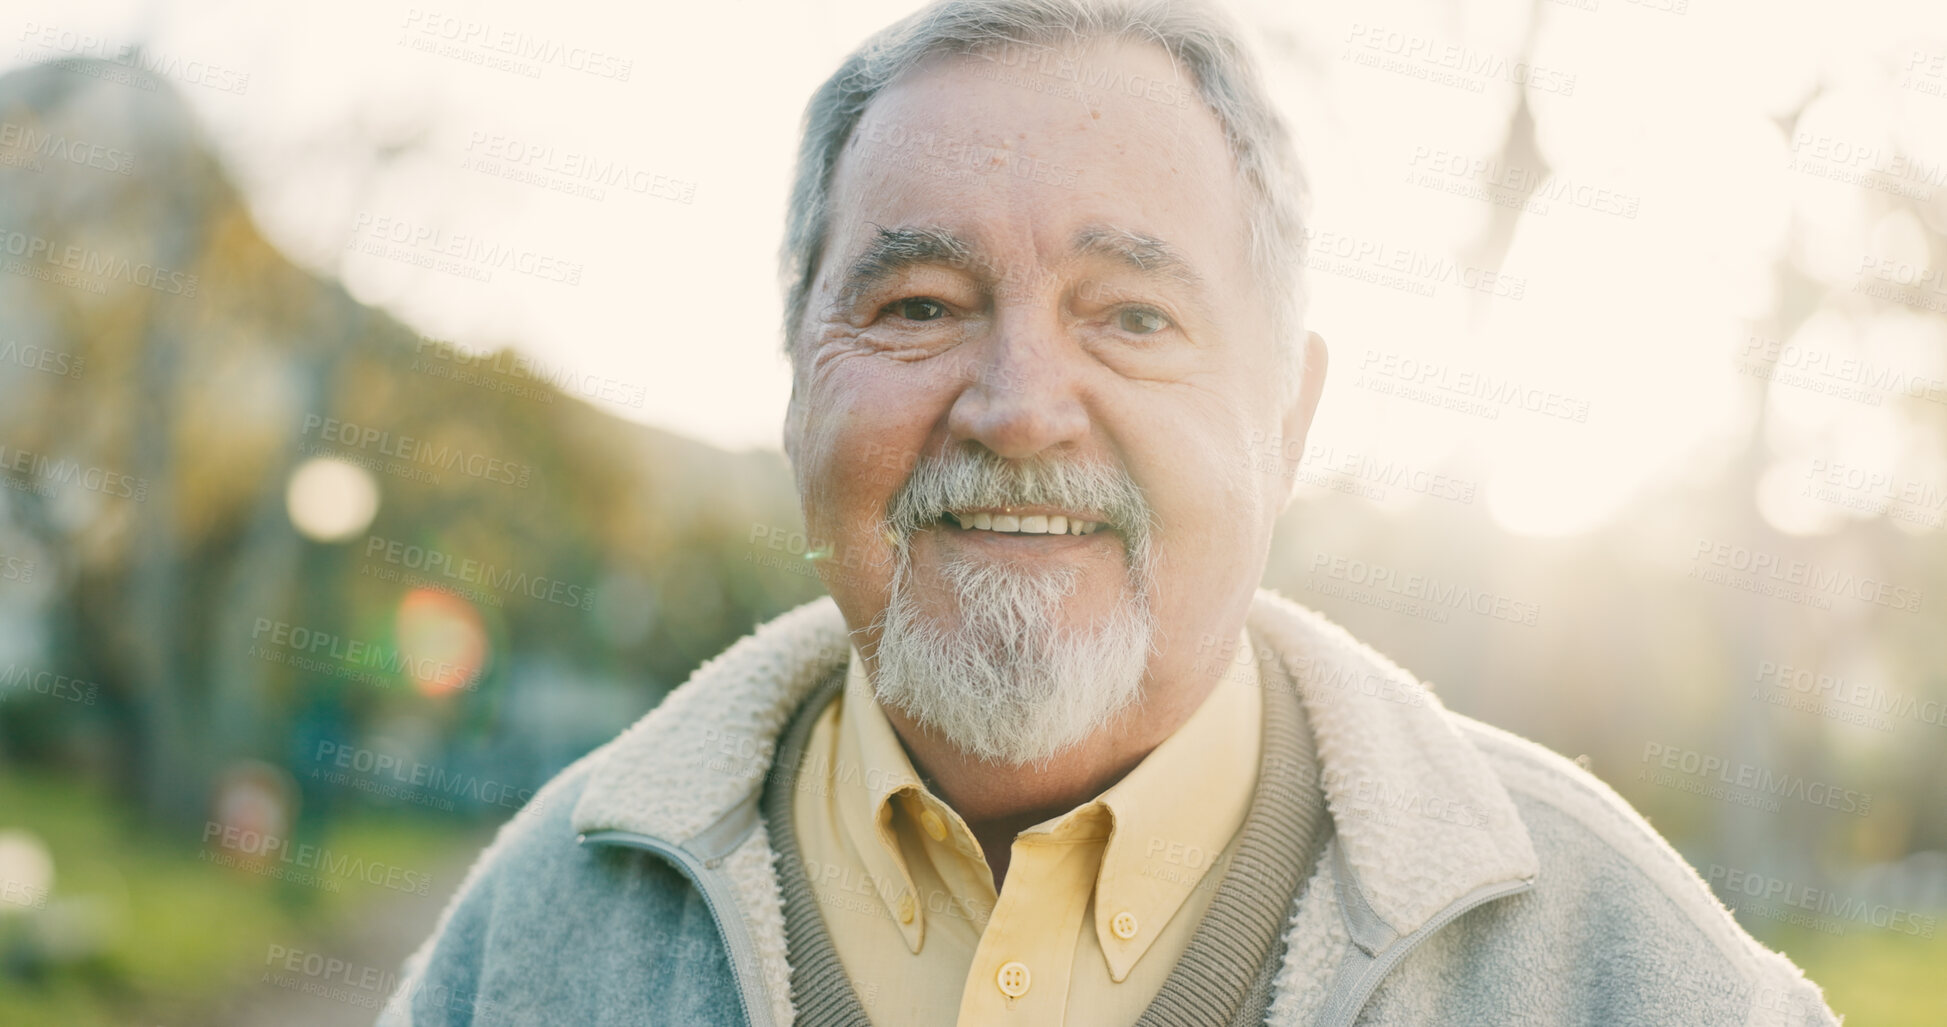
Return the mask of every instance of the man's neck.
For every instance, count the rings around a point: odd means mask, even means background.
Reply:
[[[934,732],[924,730],[903,711],[881,706],[920,778],[933,793],[960,814],[984,850],[998,892],[1004,880],[1014,838],[1020,831],[1088,802],[1120,781],[1194,713],[1218,682],[1213,679],[1182,682],[1176,687],[1147,689],[1141,702],[1076,746],[1055,756],[1044,769],[1029,765],[1009,765],[973,759]]]

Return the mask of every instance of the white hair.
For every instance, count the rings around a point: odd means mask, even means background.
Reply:
[[[780,280],[785,292],[784,335],[787,356],[795,361],[799,331],[830,230],[832,179],[838,158],[871,101],[904,73],[935,54],[987,54],[1004,46],[1056,47],[1100,39],[1129,39],[1159,46],[1194,78],[1200,96],[1222,127],[1248,201],[1250,260],[1270,308],[1286,389],[1295,389],[1303,359],[1302,331],[1306,294],[1303,258],[1309,190],[1288,129],[1266,93],[1255,58],[1230,17],[1206,3],[1177,0],[940,0],[881,30],[859,46],[817,90],[806,108],[780,256]]]
[[[1089,737],[1139,700],[1155,633],[1146,587],[1115,607],[1102,622],[1077,630],[1060,626],[1066,601],[1073,593],[1079,571],[1069,566],[1045,574],[1005,563],[949,560],[942,569],[953,595],[956,624],[937,624],[912,592],[910,554],[902,547],[895,560],[891,598],[880,618],[873,688],[881,703],[904,712],[973,758],[1011,765],[1041,764]]]

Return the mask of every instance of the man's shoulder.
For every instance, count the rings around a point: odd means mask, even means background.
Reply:
[[[1511,732],[1450,711],[1447,715],[1461,735],[1483,756],[1516,805],[1542,860],[1542,873],[1572,874],[1592,859],[1612,855],[1644,875],[1642,882],[1704,928],[1727,935],[1737,927],[1686,860],[1618,793],[1583,764]]]
[[[1587,956],[1640,972],[1654,968],[1677,995],[1692,987],[1694,1002],[1748,1010],[1733,1022],[1761,1024],[1821,1024],[1834,1022],[1816,986],[1786,957],[1765,947],[1742,929],[1693,868],[1624,798],[1585,766],[1531,740],[1449,711],[1455,729],[1483,756],[1509,794],[1529,834],[1540,865],[1535,889],[1502,912],[1504,930],[1518,926],[1562,954],[1573,953],[1578,942],[1589,945]]]
[[[589,752],[559,771],[534,791],[532,797],[499,827],[490,842],[479,852],[452,898],[456,899],[477,887],[488,875],[531,871],[548,862],[557,862],[576,848],[576,835],[571,826],[573,811],[610,742]]]
[[[613,1012],[603,1002],[649,1015],[653,1010],[634,1006],[654,996],[712,994],[699,981],[715,986],[714,1002],[734,993],[707,913],[701,917],[687,878],[663,861],[632,850],[580,844],[573,813],[606,753],[604,746],[558,773],[501,829],[472,865],[427,940],[405,963],[400,986],[379,1022],[386,1027],[456,1023],[576,1024],[602,1021]],[[634,982],[619,992],[617,982]]]
[[[593,867],[590,853],[601,848],[584,844],[576,825],[576,810],[621,741],[620,735],[563,768],[538,789],[531,800],[499,828],[491,842],[479,853],[449,904],[446,917],[471,894],[477,898],[511,880],[517,893],[530,894],[543,889],[572,889],[577,875],[586,875]]]

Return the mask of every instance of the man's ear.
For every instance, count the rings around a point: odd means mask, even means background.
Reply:
[[[1308,431],[1321,398],[1328,365],[1328,354],[1325,341],[1317,332],[1309,332],[1304,344],[1298,383],[1291,396],[1284,414],[1284,439],[1302,438]]]
[[[800,408],[798,384],[794,370],[791,393],[788,401],[782,431],[782,442],[787,462],[795,473],[797,466],[797,450],[802,427],[802,413]]]
[[[1284,453],[1298,452],[1302,458],[1308,433],[1321,398],[1328,365],[1327,347],[1322,337],[1315,332],[1308,332],[1303,348],[1297,382],[1286,390],[1287,396],[1281,424]],[[1291,479],[1291,488],[1287,493],[1284,506],[1288,507],[1296,492],[1297,479],[1295,462],[1287,460],[1283,470]]]

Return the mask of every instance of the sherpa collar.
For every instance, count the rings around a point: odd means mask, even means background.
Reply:
[[[1437,698],[1408,673],[1325,617],[1273,592],[1260,590],[1246,620],[1262,656],[1280,658],[1297,681],[1314,735],[1323,785],[1341,848],[1363,902],[1396,936],[1411,933],[1452,902],[1482,886],[1536,876],[1537,858],[1510,798],[1482,756],[1461,737]],[[571,819],[576,831],[622,830],[686,845],[751,802],[760,791],[783,727],[815,685],[845,664],[850,637],[834,601],[823,597],[770,621],[708,663],[615,741],[595,768]]]

